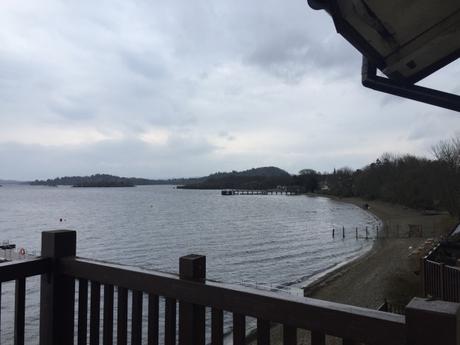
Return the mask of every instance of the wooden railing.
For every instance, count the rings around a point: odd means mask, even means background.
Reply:
[[[15,345],[23,345],[25,341],[24,337],[25,331],[25,317],[26,295],[26,279],[30,277],[36,276],[51,272],[52,268],[50,259],[36,258],[38,259],[29,259],[17,262],[8,262],[0,264],[0,312],[1,314],[2,298],[2,283],[14,281],[15,286],[14,305],[14,313],[13,340]]]
[[[399,315],[308,298],[294,297],[206,280],[206,257],[192,254],[179,259],[179,275],[171,274],[80,258],[76,257],[76,233],[71,231],[43,232],[42,241],[42,259],[0,265],[1,281],[18,279],[20,281],[31,275],[41,274],[40,345],[99,344],[101,339],[103,344],[157,344],[204,345],[208,338],[213,345],[222,345],[224,341],[224,315],[231,314],[233,345],[245,344],[248,318],[257,318],[256,329],[257,344],[270,345],[270,327],[278,323],[283,327],[283,345],[297,344],[297,329],[311,330],[311,345],[325,345],[326,335],[342,338],[343,344],[398,345],[459,344],[458,326],[460,305],[453,303],[415,298],[406,308],[406,316]],[[17,324],[14,343],[19,345],[23,344],[24,289],[21,281],[16,290]],[[206,320],[210,321],[210,331],[207,335]]]
[[[423,262],[423,280],[425,295],[441,299],[447,301],[456,302],[460,302],[460,268],[446,265],[441,263],[426,259]]]
[[[119,289],[119,300],[125,301],[126,289],[132,290],[134,298],[132,312],[132,329],[140,333],[139,325],[134,321],[141,320],[141,315],[135,315],[142,307],[134,307],[142,302],[142,294],[146,293],[154,303],[155,312],[148,316],[151,324],[158,325],[158,320],[151,317],[158,315],[158,296],[166,297],[165,344],[175,344],[175,304],[179,300],[179,340],[183,330],[189,330],[182,336],[187,339],[193,330],[197,338],[204,339],[204,306],[211,307],[212,321],[212,337],[216,344],[222,344],[223,339],[222,314],[224,310],[233,313],[234,345],[245,343],[245,315],[257,318],[259,343],[268,343],[262,340],[267,339],[271,322],[285,325],[285,339],[295,338],[296,328],[313,330],[320,339],[326,334],[370,344],[405,344],[404,317],[370,310],[310,299],[290,297],[286,298],[274,293],[258,291],[242,287],[229,287],[222,283],[202,282],[182,277],[184,266],[196,267],[196,260],[203,260],[205,257],[184,257],[180,269],[182,278],[168,274],[75,258],[62,260],[59,269],[59,273],[78,278],[86,287],[88,280],[91,281],[91,295],[95,290],[97,297],[101,283],[104,287],[104,291],[112,291],[115,285]],[[90,323],[90,344],[96,343],[98,336],[98,320],[94,319]],[[99,301],[91,299],[93,309],[89,315],[98,315]],[[126,335],[124,322],[118,325],[120,334]],[[104,315],[111,313],[112,303],[110,299],[109,310],[104,309]],[[86,296],[80,296],[80,302],[86,305]],[[157,331],[150,342],[157,343]],[[110,334],[111,324],[107,323],[108,331],[103,333]],[[182,307],[193,311],[181,313]],[[132,332],[132,342],[139,337]],[[126,313],[126,305],[120,309]],[[324,322],[332,319],[335,322]]]

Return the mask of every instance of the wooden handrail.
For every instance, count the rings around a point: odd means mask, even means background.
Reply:
[[[147,270],[145,269],[80,258],[60,258],[57,268],[59,273],[71,277],[93,281],[162,296],[199,305],[207,306],[290,326],[322,332],[334,336],[350,339],[368,344],[404,344],[406,338],[405,317],[388,313],[357,307],[313,299],[290,296],[284,296],[271,292],[209,281],[203,283],[194,281],[180,279],[177,275]]]
[[[0,264],[0,283],[39,275],[47,273],[52,270],[52,260],[47,258],[33,258],[19,261],[6,262]]]

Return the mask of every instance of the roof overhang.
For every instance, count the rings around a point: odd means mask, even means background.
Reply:
[[[365,58],[367,66],[374,66],[384,73],[390,82],[400,87],[411,86],[441,68],[460,57],[460,0],[454,0],[312,0],[308,0],[309,5],[314,9],[324,9],[331,15],[337,32],[352,44]],[[454,109],[460,111],[460,99]]]

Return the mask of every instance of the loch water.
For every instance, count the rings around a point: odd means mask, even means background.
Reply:
[[[218,190],[191,190],[177,189],[173,186],[140,186],[132,188],[84,188],[13,185],[0,188],[0,241],[9,240],[29,252],[39,254],[41,231],[67,228],[77,231],[77,252],[79,256],[137,266],[168,272],[177,272],[179,257],[190,253],[207,255],[207,277],[214,280],[291,293],[300,293],[300,286],[322,272],[362,254],[372,246],[372,240],[355,239],[356,227],[362,236],[366,226],[371,233],[380,222],[373,215],[356,206],[322,197],[267,195],[222,196]],[[37,345],[39,278],[27,279],[26,324],[26,343]],[[9,283],[2,286],[1,321],[1,343],[11,343],[12,335],[14,283]],[[332,228],[337,229],[337,237],[331,238]],[[342,227],[346,228],[346,236],[342,239]]]

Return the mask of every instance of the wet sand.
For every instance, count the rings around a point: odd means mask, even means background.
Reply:
[[[376,239],[372,249],[364,255],[332,272],[305,288],[305,295],[314,298],[368,308],[377,309],[385,300],[396,305],[406,305],[413,297],[421,294],[420,277],[413,272],[414,267],[409,264],[408,256],[410,252],[410,247],[416,248],[430,238],[438,239],[445,235],[455,224],[454,220],[446,214],[426,215],[422,212],[398,205],[377,201],[370,202],[355,198],[333,199],[351,203],[361,207],[366,203],[369,205],[369,211],[376,215],[384,224],[384,229],[381,233],[385,238]],[[272,344],[282,344],[281,335],[281,327],[272,327]],[[298,331],[298,344],[305,345],[310,344],[308,331]],[[414,233],[414,229],[422,232],[421,237],[415,237],[407,238],[410,232]],[[327,344],[342,344],[336,339],[328,338]],[[256,344],[255,340],[249,344]]]

